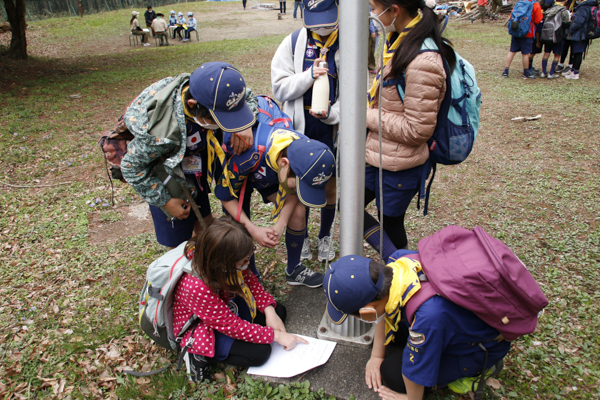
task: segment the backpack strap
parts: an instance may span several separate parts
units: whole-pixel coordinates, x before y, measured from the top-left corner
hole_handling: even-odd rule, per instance
[[[417,310],[423,303],[437,294],[437,293],[431,284],[427,281],[421,281],[421,288],[412,296],[410,298],[404,308],[406,313],[407,321],[412,321]]]
[[[299,29],[291,33],[291,45],[292,61],[294,58],[294,54],[296,45],[300,32],[302,28]]]

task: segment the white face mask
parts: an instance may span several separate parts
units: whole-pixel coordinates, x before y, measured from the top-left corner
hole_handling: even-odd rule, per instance
[[[203,128],[205,129],[212,130],[216,130],[220,127],[216,124],[207,124],[203,117],[203,119],[204,123],[201,123],[199,119],[196,117],[194,117],[194,121]]]
[[[381,316],[377,317],[375,321],[367,321],[359,317],[354,317],[357,319],[361,321],[366,323],[377,324],[381,322],[385,316],[385,314],[384,312]],[[377,315],[377,311],[373,308],[369,307],[365,309],[369,309],[374,310]]]
[[[385,26],[386,33],[390,33],[397,32],[396,27],[395,29],[394,23],[396,18],[395,17],[390,26]],[[385,10],[377,15],[371,12],[370,13],[371,16],[379,19],[381,16],[389,10],[389,8],[388,8]]]
[[[245,264],[238,268],[237,269],[238,271],[242,271],[246,270],[249,266],[249,262],[248,264]]]
[[[336,28],[334,27],[322,27],[320,28],[316,28],[310,30],[315,33],[322,37],[330,35]]]

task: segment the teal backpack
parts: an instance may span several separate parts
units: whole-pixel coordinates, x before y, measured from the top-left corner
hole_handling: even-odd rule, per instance
[[[433,135],[428,141],[429,151],[429,162],[433,170],[432,175],[426,190],[425,184],[430,168],[424,168],[424,176],[421,180],[421,187],[419,200],[424,200],[424,215],[427,215],[429,194],[435,175],[437,164],[450,165],[458,164],[466,159],[471,151],[478,133],[481,102],[481,92],[477,84],[475,69],[470,63],[455,52],[456,62],[454,69],[451,74],[447,61],[443,60],[446,77],[446,92],[438,113],[436,126]],[[392,79],[383,82],[383,86],[396,85],[400,99],[404,100],[406,83],[404,74],[398,78]],[[419,52],[440,52],[432,38],[427,38],[423,43]]]

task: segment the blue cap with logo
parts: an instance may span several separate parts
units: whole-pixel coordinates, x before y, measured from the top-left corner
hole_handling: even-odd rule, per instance
[[[325,188],[326,184],[333,175],[335,168],[335,162],[333,154],[329,148],[324,144],[314,139],[309,139],[304,137],[293,141],[288,147],[287,152],[287,157],[290,162],[290,167],[296,176],[296,191],[299,200],[306,206],[320,208],[325,206],[327,201]]]
[[[303,0],[304,8],[304,24],[306,28],[328,27],[337,25],[339,21],[338,12],[338,0]]]
[[[341,324],[346,318],[348,313],[356,312],[367,304],[373,301],[380,291],[383,284],[383,274],[381,268],[377,284],[373,282],[370,275],[370,269],[369,264],[373,261],[369,258],[353,255],[341,257],[338,261],[331,264],[325,274],[323,284],[324,291],[328,301],[327,308],[327,313],[331,321],[335,324]]]
[[[245,82],[240,72],[228,63],[222,62],[210,62],[202,65],[192,73],[189,83],[189,90],[193,98],[208,109],[213,119],[222,130],[228,132],[238,132],[251,126],[256,122],[256,117],[245,101],[246,95],[246,87]]]

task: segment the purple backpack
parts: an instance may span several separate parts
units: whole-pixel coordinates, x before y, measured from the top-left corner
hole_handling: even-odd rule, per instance
[[[491,236],[480,227],[476,227],[471,231],[457,226],[451,225],[418,242],[418,254],[405,255],[421,262],[427,281],[421,282],[421,289],[410,299],[405,308],[409,322],[418,308],[428,299],[438,294],[456,304],[473,312],[486,323],[500,332],[506,341],[510,341],[534,331],[540,311],[548,304],[547,299],[528,270],[515,254],[504,244]]]

